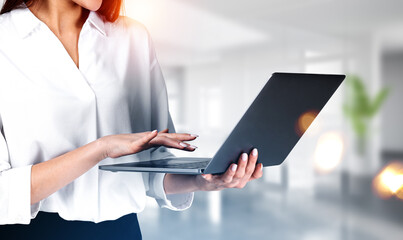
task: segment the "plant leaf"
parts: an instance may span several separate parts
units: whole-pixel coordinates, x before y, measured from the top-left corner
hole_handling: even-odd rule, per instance
[[[350,106],[351,111],[358,113],[358,114],[363,116],[367,116],[369,111],[370,105],[370,99],[363,82],[358,76],[353,75],[351,76],[350,76],[348,80],[350,88],[350,96],[348,96],[349,100],[348,102]]]
[[[371,105],[370,110],[369,116],[372,117],[377,113],[383,103],[386,99],[389,94],[389,89],[387,88],[383,88],[376,96]]]

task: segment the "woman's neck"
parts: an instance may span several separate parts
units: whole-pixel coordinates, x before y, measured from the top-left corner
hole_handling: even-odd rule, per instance
[[[83,8],[70,0],[42,0],[34,4],[29,7],[30,11],[39,19],[47,25],[56,36],[62,37],[66,34],[79,33],[87,17],[88,17],[89,11]]]
[[[29,7],[32,13],[39,19],[44,22],[60,41],[74,62],[77,67],[79,67],[79,61],[78,42],[80,33],[83,25],[88,16],[89,11],[83,8],[70,0],[42,0],[37,3]]]

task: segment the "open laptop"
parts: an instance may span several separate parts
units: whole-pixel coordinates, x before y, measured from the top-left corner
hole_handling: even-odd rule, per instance
[[[259,151],[258,163],[263,163],[263,166],[279,165],[284,161],[312,122],[340,85],[345,78],[345,75],[310,74],[292,73],[274,73],[217,152],[213,158],[169,158],[147,161],[99,166],[100,170],[143,172],[157,172],[187,174],[217,174],[225,172],[231,163],[238,162],[240,154],[244,152],[249,153],[255,146]]]

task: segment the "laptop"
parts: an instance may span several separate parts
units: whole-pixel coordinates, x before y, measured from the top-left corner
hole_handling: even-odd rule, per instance
[[[219,174],[225,172],[231,163],[236,163],[243,152],[249,153],[253,148],[257,148],[259,152],[258,163],[262,163],[264,167],[278,165],[284,161],[316,117],[334,93],[345,79],[345,75],[288,73],[274,73],[250,106],[222,145],[216,153],[213,158],[176,157],[137,162],[99,166],[99,169],[108,171],[151,172],[186,174]]]

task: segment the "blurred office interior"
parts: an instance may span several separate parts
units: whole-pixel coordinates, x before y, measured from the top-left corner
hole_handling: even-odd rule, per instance
[[[167,85],[171,112],[177,131],[196,133],[200,135],[196,143],[199,148],[193,153],[173,152],[178,156],[213,156],[252,101],[273,72],[341,73],[360,78],[372,100],[385,87],[390,90],[379,111],[371,118],[365,118],[368,130],[361,151],[359,138],[353,128],[351,119],[343,112],[343,105],[349,102],[351,90],[346,81],[332,98],[282,165],[264,169],[264,178],[251,183],[243,190],[233,189],[220,192],[197,192],[192,208],[181,213],[159,208],[151,199],[147,208],[139,217],[145,239],[389,239],[403,239],[403,126],[403,109],[400,105],[403,101],[403,2],[398,0],[377,1],[373,0],[289,0],[285,1],[275,0],[126,0],[125,14],[143,23],[148,29],[154,41]]]
[[[177,156],[213,156],[273,72],[341,73],[360,78],[372,99],[385,87],[390,90],[379,111],[372,117],[363,117],[368,130],[362,140],[352,128],[352,118],[344,113],[343,108],[353,90],[344,82],[281,166],[265,168],[263,178],[251,183],[244,189],[234,189],[217,192],[197,192],[192,207],[182,213],[159,208],[153,200],[149,199],[147,208],[139,216],[144,239],[286,239],[336,239],[403,239],[403,107],[403,2],[399,0],[203,0],[126,0],[124,14],[143,23],[148,29],[155,44],[159,61],[163,70],[168,90],[171,114],[178,132],[198,133],[200,137],[195,143],[199,148],[193,153],[173,151]]]

